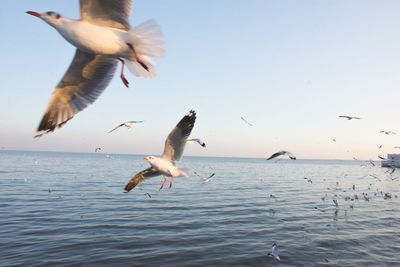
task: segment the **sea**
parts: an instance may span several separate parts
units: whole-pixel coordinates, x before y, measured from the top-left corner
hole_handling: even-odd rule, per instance
[[[230,266],[400,266],[400,171],[381,168],[380,163],[357,160],[297,160],[279,159],[270,161],[260,158],[184,157],[180,165],[188,173],[188,177],[175,178],[171,189],[168,181],[160,192],[162,176],[149,179],[128,193],[123,193],[123,188],[133,175],[149,166],[142,155],[123,155],[99,153],[73,153],[10,151],[1,150],[0,155],[0,266]],[[280,261],[268,255],[274,242],[278,247]],[[213,175],[207,183],[202,179]]]

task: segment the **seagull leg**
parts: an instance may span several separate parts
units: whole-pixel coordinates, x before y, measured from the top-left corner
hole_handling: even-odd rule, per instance
[[[118,59],[122,64],[121,73],[120,77],[122,81],[127,88],[129,87],[129,82],[126,78],[124,74],[125,62],[123,59],[119,58]]]
[[[166,181],[166,176],[164,176],[164,179],[162,183],[160,188],[159,189],[160,192],[162,188],[163,188]]]
[[[134,55],[134,59],[147,71],[149,72],[149,68],[138,56],[132,44],[128,43],[127,44],[128,46],[132,51]]]
[[[170,187],[171,189],[173,181],[174,177],[175,176],[171,176],[170,183],[169,189]]]

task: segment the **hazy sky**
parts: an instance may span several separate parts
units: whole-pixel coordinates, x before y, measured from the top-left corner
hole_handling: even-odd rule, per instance
[[[158,76],[150,81],[126,73],[132,87],[126,89],[117,75],[96,102],[77,115],[62,128],[40,138],[32,138],[45,109],[54,87],[62,77],[72,58],[75,48],[64,40],[55,30],[37,18],[25,14],[26,10],[43,11],[56,11],[68,17],[79,18],[79,1],[63,0],[20,1],[3,0],[0,12],[1,55],[0,106],[0,146],[11,149],[92,152],[98,145],[107,153],[158,154],[162,152],[165,138],[182,116],[192,109],[197,110],[198,118],[191,137],[201,137],[207,144],[206,150],[194,143],[186,147],[185,155],[215,156],[264,157],[280,149],[289,150],[299,158],[350,158],[377,159],[376,155],[397,151],[392,147],[400,144],[399,106],[400,96],[400,1],[357,1],[345,0],[341,1],[255,0],[250,1],[218,0],[185,1],[181,0],[136,0],[130,24],[134,26],[154,17],[161,26],[166,40],[166,58],[157,61]],[[133,129],[121,129],[110,134],[106,132],[124,120],[142,120],[146,122]],[[346,121],[337,117],[346,114],[363,117],[360,121]],[[379,133],[380,130],[393,130],[399,134],[388,136]],[[255,125],[251,128],[241,120],[241,115]]]

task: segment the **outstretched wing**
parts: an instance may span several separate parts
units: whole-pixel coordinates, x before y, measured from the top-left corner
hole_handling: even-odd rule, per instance
[[[189,114],[185,115],[172,131],[171,131],[166,140],[163,155],[162,153],[162,158],[168,160],[174,164],[180,159],[183,153],[186,142],[188,137],[193,129],[196,118],[196,113],[192,109]]]
[[[54,91],[45,113],[38,127],[36,137],[55,130],[58,127],[60,127],[73,117],[76,114],[95,101],[108,85],[112,78],[116,68],[116,59],[104,56],[92,54],[77,50],[73,59],[68,69]]]
[[[284,154],[284,151],[280,151],[278,152],[277,152],[273,154],[268,158],[267,159],[267,160],[271,160],[271,159],[275,158]]]
[[[151,167],[149,168],[144,170],[136,174],[127,184],[124,189],[126,191],[123,193],[127,193],[135,187],[146,179],[156,176],[161,175],[159,172]]]
[[[123,123],[119,125],[114,128],[107,133],[110,133],[123,126],[124,126],[124,123]]]
[[[130,30],[129,19],[131,13],[132,5],[132,0],[80,0],[80,11],[81,19],[85,20],[97,25],[104,26],[126,30]]]

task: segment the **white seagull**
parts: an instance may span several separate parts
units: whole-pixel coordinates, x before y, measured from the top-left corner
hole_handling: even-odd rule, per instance
[[[205,148],[206,146],[206,144],[204,142],[197,138],[192,138],[194,139],[188,139],[186,142],[189,144],[196,142],[200,145]]]
[[[171,177],[170,184],[170,188],[172,187],[173,177],[188,176],[183,170],[177,168],[176,163],[181,158],[188,138],[194,126],[196,115],[195,111],[191,110],[189,114],[185,115],[172,131],[170,133],[166,139],[165,144],[164,151],[161,157],[148,156],[144,158],[152,166],[136,174],[128,183],[125,187],[125,193],[127,193],[144,180],[156,176],[163,175],[164,177],[160,190],[162,189],[166,181],[166,177]]]
[[[41,19],[54,28],[70,43],[77,48],[75,55],[68,69],[56,87],[51,98],[46,111],[37,129],[36,137],[52,131],[64,124],[74,116],[96,100],[110,82],[116,70],[118,62],[122,62],[121,78],[126,87],[129,84],[124,74],[125,64],[135,75],[150,78],[156,75],[155,69],[150,60],[151,57],[164,57],[164,44],[161,32],[157,24],[151,20],[131,29],[129,19],[132,7],[132,0],[80,0],[80,19],[76,20],[65,17],[53,11],[42,13],[31,11],[26,12]]]
[[[361,118],[360,117],[356,117],[344,115],[338,116],[340,118],[346,118],[348,120],[356,119],[360,120]]]
[[[121,127],[123,127],[123,126],[128,128],[128,129],[132,128],[135,123],[141,123],[144,121],[128,121],[124,122],[118,125],[107,133],[110,133]]]
[[[255,126],[253,124],[248,121],[243,117],[240,117],[242,120],[243,121],[248,125],[251,126]]]
[[[195,175],[202,179],[204,183],[208,183],[212,178],[213,176],[214,178],[215,173],[213,173],[209,176],[208,177],[204,177],[200,175],[196,172],[194,172]]]
[[[296,160],[296,157],[291,153],[287,151],[283,150],[278,152],[277,152],[272,155],[268,158],[266,159],[269,160],[270,160],[279,156],[283,155],[287,155],[290,159],[295,160]]]
[[[272,246],[271,253],[268,253],[268,256],[271,256],[277,260],[280,261],[280,258],[278,254],[278,247],[276,243],[274,242]]]
[[[383,133],[387,135],[393,134],[396,135],[396,133],[392,131],[387,131],[383,130],[379,132],[382,133]]]

